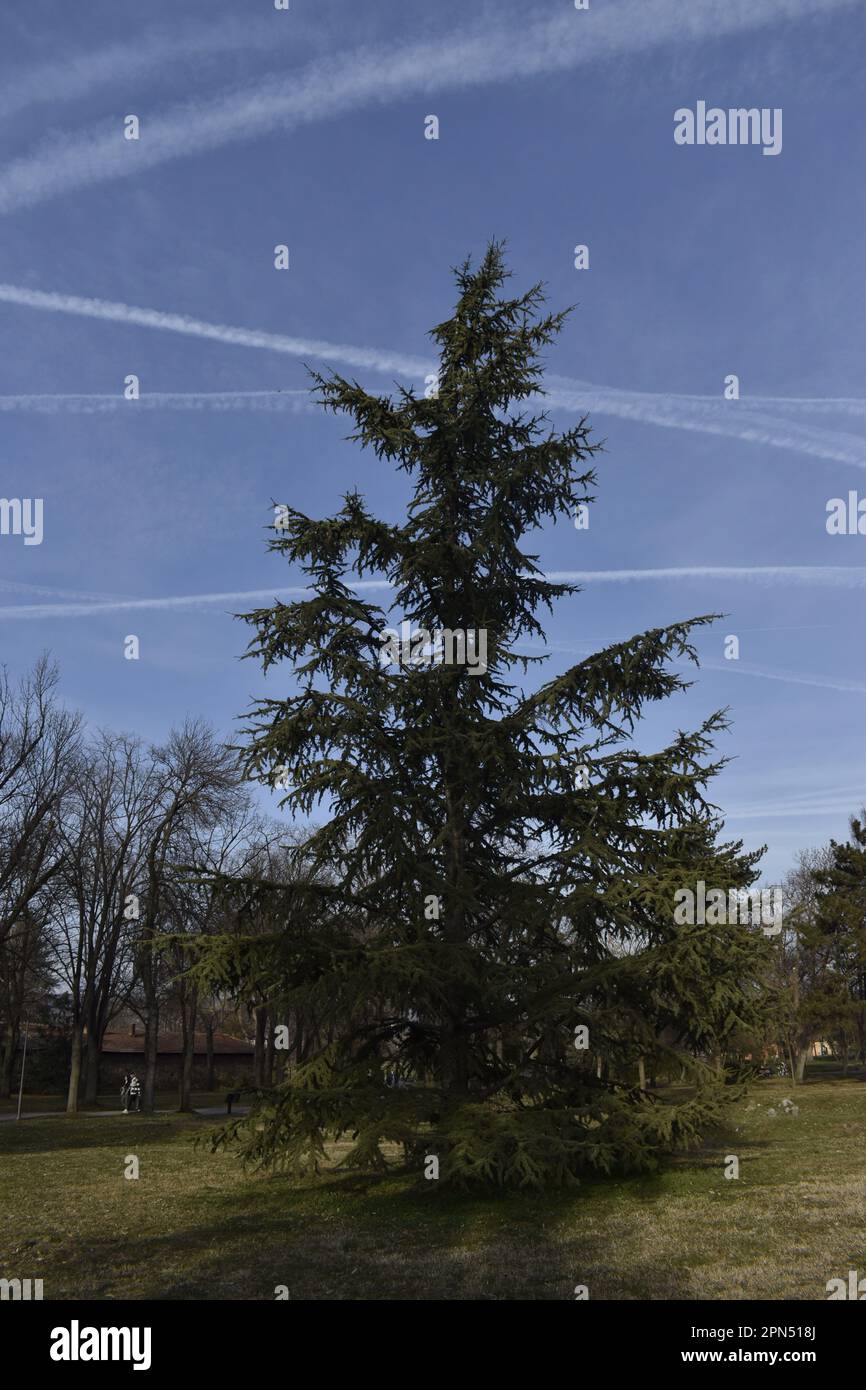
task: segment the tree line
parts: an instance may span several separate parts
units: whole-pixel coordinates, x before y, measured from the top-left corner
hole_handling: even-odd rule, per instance
[[[231,910],[217,893],[216,875],[285,879],[298,857],[299,836],[256,811],[236,755],[203,721],[188,721],[160,744],[148,744],[131,734],[87,730],[82,716],[66,709],[58,692],[58,671],[47,656],[16,684],[5,671],[0,676],[0,1095],[10,1095],[25,1022],[54,1025],[69,1046],[68,1110],[97,1101],[103,1037],[121,1008],[141,1018],[144,1034],[143,1106],[153,1109],[160,1025],[167,1019],[181,1031],[182,1043],[179,1106],[189,1108],[196,1029],[204,1028],[209,1047],[209,1082],[213,1084],[213,1033],[222,1022],[243,1027],[240,998],[201,993],[188,971],[197,937],[232,930]],[[249,1027],[256,1042],[254,1079],[265,1085],[273,1072],[273,1052],[265,1045],[270,1029],[266,1002],[247,999]]]

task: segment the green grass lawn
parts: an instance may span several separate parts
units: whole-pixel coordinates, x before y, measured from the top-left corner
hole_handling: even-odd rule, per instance
[[[43,1278],[45,1299],[273,1299],[276,1285],[287,1285],[292,1299],[571,1299],[576,1284],[587,1284],[591,1299],[826,1299],[826,1280],[866,1268],[863,1203],[866,1196],[866,1084],[853,1079],[812,1080],[794,1091],[786,1081],[761,1081],[730,1111],[730,1125],[697,1153],[675,1159],[665,1171],[650,1176],[586,1183],[575,1193],[482,1198],[439,1193],[432,1182],[418,1188],[405,1179],[328,1175],[305,1183],[245,1174],[236,1157],[193,1146],[191,1138],[212,1129],[213,1120],[177,1116],[59,1117],[0,1124],[0,1277]],[[797,1117],[766,1113],[786,1095],[801,1107]],[[723,1164],[728,1153],[740,1157],[740,1178],[725,1181]],[[139,1180],[123,1178],[126,1155],[139,1158]]]

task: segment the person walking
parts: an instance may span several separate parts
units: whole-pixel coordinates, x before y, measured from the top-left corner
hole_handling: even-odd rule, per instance
[[[129,1098],[131,1109],[136,1112],[141,1112],[141,1086],[138,1077],[134,1074],[130,1075],[129,1094]]]
[[[124,1114],[128,1113],[129,1094],[131,1079],[131,1074],[125,1073],[122,1079],[121,1090],[121,1102]]]

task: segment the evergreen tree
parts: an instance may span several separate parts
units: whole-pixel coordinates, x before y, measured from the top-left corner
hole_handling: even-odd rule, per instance
[[[838,968],[834,940],[823,919],[824,895],[817,884],[817,876],[833,868],[833,853],[829,847],[799,852],[797,865],[786,877],[784,888],[786,915],[784,931],[777,937],[769,981],[774,1003],[766,1040],[775,1042],[795,1082],[802,1083],[814,1042],[819,1039],[836,1037],[850,1019],[844,979]]]
[[[819,890],[819,920],[824,939],[828,944],[834,970],[847,995],[847,1006],[839,1018],[844,1031],[846,1024],[856,1031],[860,1061],[866,1063],[866,812],[850,820],[850,838],[848,842],[830,841],[830,864],[814,874]]]
[[[455,272],[459,294],[453,316],[431,331],[440,359],[437,388],[380,397],[339,376],[313,376],[321,404],[354,420],[353,440],[410,477],[413,493],[403,525],[377,520],[354,490],[334,517],[318,521],[285,506],[269,546],[309,575],[310,597],[243,615],[255,632],[248,651],[268,669],[285,661],[298,677],[295,693],[258,702],[245,731],[249,775],[285,787],[292,812],[328,816],[306,846],[317,870],[290,884],[223,884],[252,913],[262,895],[281,894],[270,935],[203,943],[200,969],[210,987],[235,985],[316,1016],[320,1031],[316,1053],[260,1097],[251,1120],[232,1131],[253,1161],[301,1169],[323,1157],[330,1138],[353,1136],[346,1163],[382,1167],[397,1145],[418,1176],[435,1155],[441,1181],[503,1185],[572,1182],[582,1170],[651,1166],[662,1149],[692,1141],[720,1110],[722,1081],[696,1054],[716,1054],[730,1032],[754,1019],[764,942],[749,926],[673,926],[673,892],[702,878],[727,890],[753,882],[757,857],[716,841],[721,828],[705,787],[722,763],[712,758],[713,736],[727,725],[722,711],[652,755],[636,750],[631,737],[645,706],[686,688],[673,663],[697,658],[689,636],[714,614],[654,629],[602,650],[542,684],[518,685],[540,660],[525,645],[546,640],[540,615],[577,588],[545,578],[525,538],[592,501],[594,443],[585,419],[563,434],[530,407],[541,388],[540,353],[556,336],[566,315],[542,313],[542,287],[507,298],[502,248],[493,243],[476,270],[467,262]],[[693,1084],[676,1104],[642,1088],[638,1077],[647,1054],[655,1067],[686,1067]],[[387,611],[351,585],[352,578],[387,577],[394,597]],[[394,633],[402,619],[429,637],[406,646]],[[475,646],[450,642],[455,632],[478,634]]]

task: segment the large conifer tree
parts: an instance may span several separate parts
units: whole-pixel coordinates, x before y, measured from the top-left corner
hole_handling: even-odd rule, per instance
[[[353,418],[353,439],[411,478],[413,497],[402,525],[377,520],[353,490],[335,516],[318,522],[286,506],[270,546],[309,575],[309,597],[244,615],[256,632],[249,650],[267,668],[285,662],[299,682],[295,693],[257,703],[246,731],[249,774],[285,786],[289,809],[325,819],[307,847],[317,868],[293,885],[227,885],[252,907],[261,894],[280,896],[271,934],[207,943],[201,967],[211,985],[232,983],[316,1017],[320,1046],[266,1095],[239,1133],[252,1159],[300,1167],[323,1156],[330,1138],[351,1135],[350,1163],[382,1166],[392,1153],[453,1183],[540,1184],[573,1180],[583,1169],[651,1166],[660,1150],[693,1139],[718,1111],[723,1089],[718,1073],[697,1059],[721,1056],[728,1033],[753,1021],[762,953],[761,935],[747,927],[673,926],[673,892],[700,879],[728,889],[753,882],[756,856],[717,841],[720,825],[706,795],[721,712],[652,755],[638,752],[630,737],[645,705],[685,688],[673,663],[696,657],[689,635],[711,615],[652,630],[610,646],[540,685],[526,642],[545,640],[541,616],[576,587],[544,578],[526,537],[592,501],[594,452],[585,420],[561,435],[532,406],[541,385],[540,354],[560,330],[564,314],[544,315],[541,287],[509,299],[502,249],[493,243],[476,269],[467,262],[455,273],[459,295],[453,315],[431,332],[439,351],[438,389],[379,397],[338,376],[314,378],[321,404]],[[413,629],[486,632],[486,670],[435,658],[383,665],[382,634],[407,618]],[[661,1073],[673,1052],[693,1082],[674,1102],[641,1087],[645,1058]],[[384,610],[351,577],[390,579],[393,604]]]
[[[834,975],[848,993],[848,1005],[839,1015],[843,1026],[852,1024],[857,1035],[860,1060],[866,1062],[866,809],[859,818],[851,817],[849,841],[845,842],[830,841],[830,865],[815,872],[815,880],[819,888],[819,913],[818,924],[822,939],[829,951]]]

